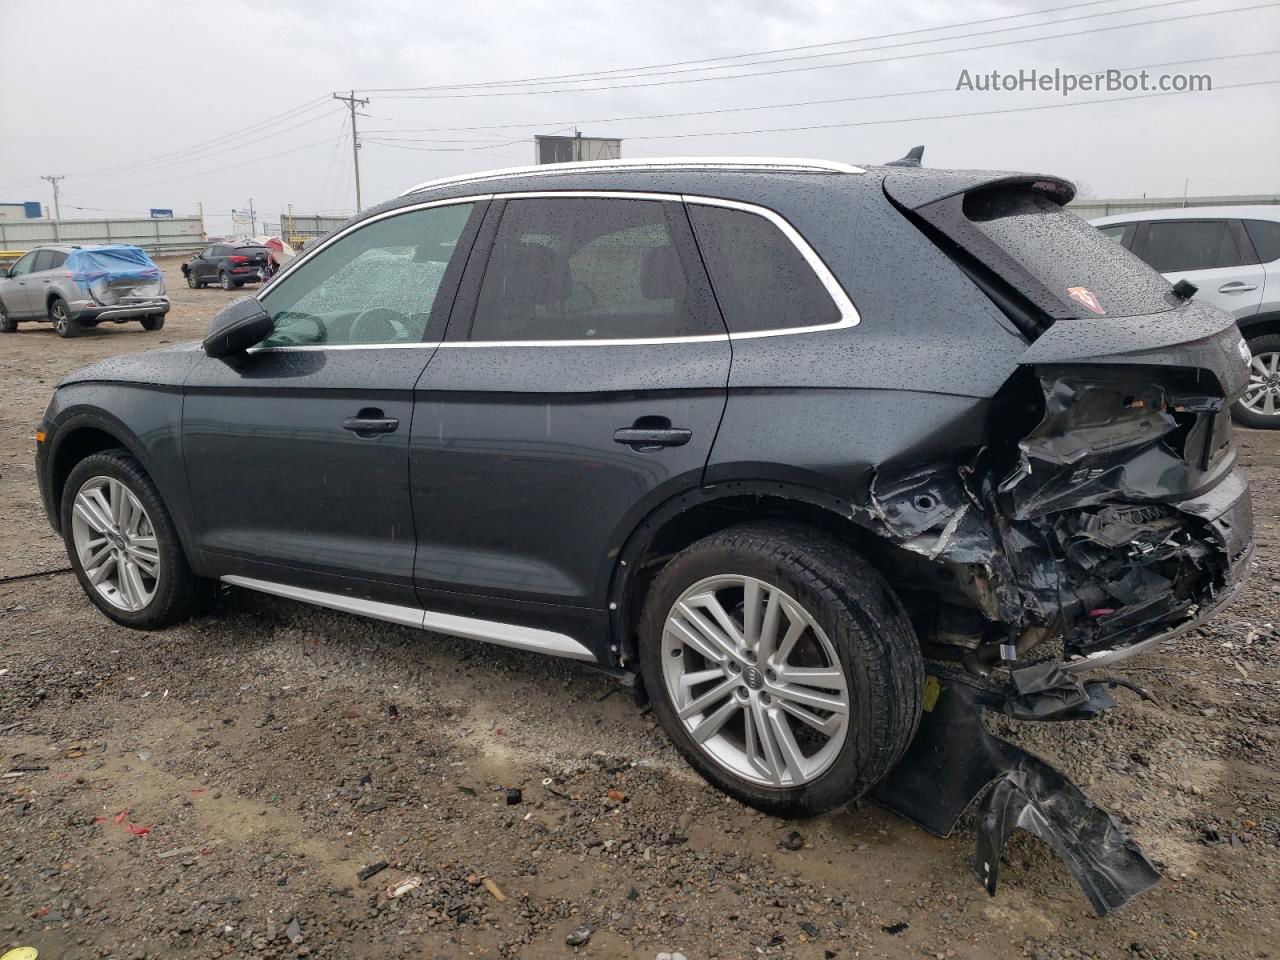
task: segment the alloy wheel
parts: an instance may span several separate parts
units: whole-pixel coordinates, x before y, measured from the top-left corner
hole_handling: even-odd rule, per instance
[[[850,715],[849,684],[834,647],[812,615],[794,598],[776,586],[746,575],[725,575],[705,579],[689,587],[674,603],[665,621],[662,642],[663,677],[676,717],[699,748],[718,765],[749,782],[776,787],[796,787],[815,780],[835,761],[846,739]]]
[[[137,496],[122,482],[112,477],[98,476],[87,480],[77,493],[73,504],[72,527],[73,544],[85,575],[98,594],[114,606],[132,612],[142,610],[154,599],[161,573],[161,564],[157,538],[150,518]]]
[[[1266,416],[1275,416],[1280,414],[1280,352],[1268,352],[1255,355],[1251,361],[1249,383],[1240,401],[1244,408],[1254,413]]]

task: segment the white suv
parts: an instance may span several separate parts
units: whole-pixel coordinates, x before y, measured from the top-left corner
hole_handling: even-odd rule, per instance
[[[1233,411],[1237,420],[1248,426],[1280,430],[1280,205],[1175,208],[1095,218],[1090,222],[1174,282],[1185,278],[1199,288],[1196,298],[1232,313],[1253,354],[1250,385]]]

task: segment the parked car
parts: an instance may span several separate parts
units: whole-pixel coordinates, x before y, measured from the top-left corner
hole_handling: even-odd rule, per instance
[[[15,332],[21,322],[50,322],[60,337],[72,337],[105,321],[121,323],[137,320],[148,332],[161,329],[170,306],[161,272],[140,247],[125,245],[80,246],[68,245],[45,245],[30,250],[0,276],[0,332]]]
[[[222,242],[210,244],[198,255],[180,266],[190,288],[198,289],[215,282],[225,290],[241,287],[246,283],[256,283],[260,281],[267,266],[268,249],[255,243]]]
[[[1074,188],[1056,177],[780,160],[640,160],[522,168],[423,184],[361,216],[293,260],[258,297],[238,299],[216,315],[204,341],[86,366],[57,386],[36,435],[39,491],[86,595],[108,617],[131,628],[160,628],[194,611],[218,582],[412,627],[581,660],[642,686],[673,743],[712,784],[774,814],[811,814],[857,798],[895,766],[936,697],[924,675],[956,677],[1012,714],[1042,720],[1091,715],[1108,704],[1088,672],[1153,647],[1216,614],[1239,588],[1253,543],[1250,501],[1226,410],[1248,383],[1248,362],[1233,318],[1200,299],[1184,300],[1150,267],[1063,209]]]
[[[1199,287],[1196,297],[1233,314],[1252,352],[1250,385],[1232,409],[1237,420],[1247,426],[1280,430],[1280,205],[1258,205],[1167,209],[1097,218],[1090,222],[1173,281],[1185,279]]]

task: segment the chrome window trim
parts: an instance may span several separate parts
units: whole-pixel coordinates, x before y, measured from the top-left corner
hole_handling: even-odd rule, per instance
[[[450,185],[520,177],[548,176],[560,173],[670,170],[751,172],[760,171],[799,173],[831,173],[864,174],[864,169],[844,162],[802,158],[754,157],[669,157],[567,162],[550,165],[526,165],[435,179],[421,183],[402,192],[402,197],[428,189]]]
[[[778,212],[758,204],[690,194],[602,190],[540,190],[534,191],[497,193],[423,202],[389,211],[350,226],[304,254],[277,276],[282,277],[333,242],[366,225],[392,216],[432,207],[489,200],[564,198],[631,199],[713,206],[738,210],[762,217],[772,223],[796,248],[837,306],[841,318],[834,323],[747,332],[653,338],[493,341],[448,341],[378,344],[306,344],[248,348],[251,353],[297,351],[396,349],[469,349],[601,346],[648,346],[687,343],[731,341],[832,331],[854,327],[861,321],[858,311],[835,276],[805,238]]]
[[[596,658],[586,646],[567,635],[546,630],[431,611],[416,607],[393,604],[235,575],[227,575],[219,579],[227,584],[349,613],[439,633],[572,659],[595,662]]]

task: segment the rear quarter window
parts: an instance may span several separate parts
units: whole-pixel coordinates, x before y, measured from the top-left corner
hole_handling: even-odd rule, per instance
[[[839,307],[797,247],[775,224],[761,215],[742,210],[692,203],[687,209],[726,324],[731,333],[751,333],[834,324],[842,318]]]
[[[1259,220],[1244,220],[1243,224],[1254,247],[1262,263],[1270,263],[1280,259],[1280,222]]]

